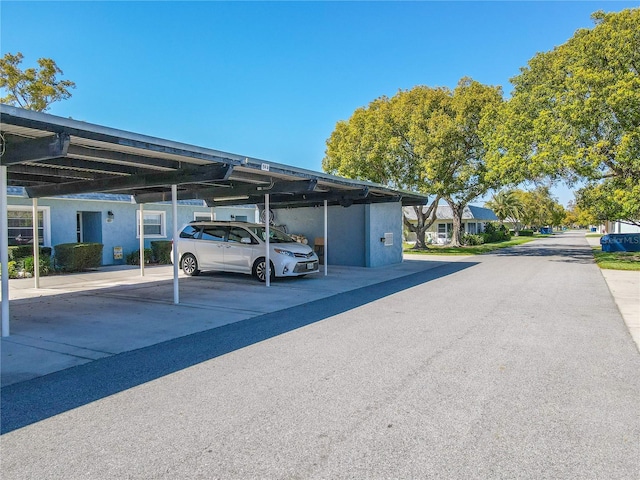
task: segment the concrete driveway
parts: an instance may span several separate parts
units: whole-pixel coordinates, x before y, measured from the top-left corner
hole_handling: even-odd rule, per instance
[[[2,339],[2,387],[92,361],[284,309],[360,288],[455,263],[452,269],[469,267],[468,257],[422,257],[386,268],[376,269],[330,266],[329,275],[317,274],[299,278],[276,279],[269,288],[245,274],[203,273],[197,277],[180,276],[180,305],[173,305],[172,266],[147,267],[142,277],[138,268],[129,266],[105,267],[96,272],[40,278],[40,289],[35,289],[33,279],[12,280],[10,289],[11,309],[11,336]]]
[[[637,479],[640,472],[640,355],[582,235],[565,234],[496,253],[389,276],[386,280],[292,305],[286,308],[108,357],[3,388],[3,478],[207,478],[496,478]],[[158,300],[169,325],[177,324],[185,314]],[[135,311],[127,309],[119,313],[133,325],[136,321]],[[195,305],[187,311],[215,317],[209,310]],[[287,283],[278,287],[295,297],[301,294]]]

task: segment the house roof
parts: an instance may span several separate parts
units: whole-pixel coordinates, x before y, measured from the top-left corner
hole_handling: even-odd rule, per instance
[[[463,210],[462,220],[492,221],[497,221],[498,219],[494,212],[490,209],[472,205],[467,205]],[[447,205],[439,205],[437,208],[437,219],[442,220],[452,220],[453,218],[452,209]],[[406,217],[410,220],[417,220],[414,208],[403,208]],[[423,209],[427,209],[424,206]]]
[[[78,194],[60,195],[55,197],[56,199],[79,200],[103,201],[110,202],[134,203],[134,199],[133,195],[123,194],[97,193],[85,193],[83,194]],[[15,197],[28,198],[28,196],[24,187],[8,186],[7,189],[7,195]],[[192,200],[179,200],[177,205],[205,206],[204,200],[190,199]],[[171,203],[169,202],[161,202],[164,203]]]
[[[202,199],[210,206],[253,204],[263,204],[265,194],[270,194],[270,204],[276,207],[321,205],[326,200],[329,205],[344,205],[400,201],[404,205],[421,205],[427,202],[427,195],[391,189],[375,183],[348,179],[268,161],[148,136],[0,104],[1,164],[7,167],[7,182],[9,186],[24,186],[27,196],[33,198],[75,194],[100,193],[133,195],[138,204],[171,200],[171,185],[177,185],[177,200]]]

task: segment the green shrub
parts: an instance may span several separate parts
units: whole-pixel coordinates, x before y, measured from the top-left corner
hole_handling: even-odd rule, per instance
[[[484,243],[492,243],[510,240],[511,235],[508,229],[503,225],[498,226],[492,222],[488,222],[485,226],[483,235]]]
[[[33,255],[33,245],[21,245],[19,246],[10,246],[8,249],[8,254],[9,260],[13,260],[17,261],[21,259],[26,258]],[[52,247],[40,247],[40,257],[51,256],[52,251]]]
[[[126,263],[129,265],[140,265],[139,257],[140,259],[140,250],[137,250],[130,253],[126,256]],[[146,248],[144,251],[145,265],[151,262],[153,254],[152,249]]]
[[[8,274],[9,278],[17,278],[17,262],[13,261],[9,261],[8,264]]]
[[[45,276],[50,274],[51,270],[51,257],[44,255],[39,257],[39,272],[40,276]],[[22,269],[26,272],[32,275],[34,274],[34,256],[22,258]]]
[[[55,264],[57,268],[67,272],[74,272],[83,271],[87,269],[98,268],[102,263],[102,255],[103,245],[99,243],[67,243],[54,246],[55,254]]]
[[[473,246],[482,245],[484,242],[484,236],[480,234],[463,234],[461,240],[463,245],[469,246]]]
[[[519,232],[519,236],[533,236],[534,234],[533,230],[520,230]]]
[[[10,260],[7,265],[8,269],[8,276],[10,279],[14,278],[18,278],[18,269],[17,262],[12,260]],[[1,275],[1,268],[0,270],[0,277]]]
[[[160,264],[171,264],[171,257],[170,257],[173,241],[162,240],[164,241],[151,241],[151,247],[153,254],[153,260]]]

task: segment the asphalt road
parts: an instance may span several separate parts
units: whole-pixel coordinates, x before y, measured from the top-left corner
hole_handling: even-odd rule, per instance
[[[3,389],[3,405],[17,412],[2,438],[2,479],[250,479],[429,478],[640,479],[640,357],[582,235],[564,234],[497,253],[473,258],[473,262],[442,267],[102,360]],[[65,407],[55,411],[43,411],[42,397],[57,398]]]

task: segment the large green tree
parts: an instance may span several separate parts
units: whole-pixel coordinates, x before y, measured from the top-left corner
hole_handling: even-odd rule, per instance
[[[616,187],[614,181],[606,181],[602,183],[593,183],[577,191],[575,195],[577,201],[577,205],[580,209],[585,211],[594,219],[591,223],[602,223],[608,220],[614,219],[631,225],[640,226],[640,201],[636,201],[640,194],[640,185],[635,185],[635,191],[630,196],[628,191]]]
[[[494,194],[490,200],[485,203],[485,206],[491,209],[497,216],[501,224],[503,224],[505,220],[513,221],[516,234],[517,236],[519,229],[519,223],[523,210],[523,206],[520,200],[513,190],[500,190]]]
[[[0,89],[7,93],[0,99],[0,103],[17,106],[30,110],[41,111],[47,111],[50,104],[56,101],[69,98],[71,94],[68,89],[75,88],[75,83],[71,81],[58,79],[58,75],[63,75],[62,71],[51,58],[38,58],[38,68],[28,68],[23,71],[19,68],[24,56],[19,52],[15,55],[7,52],[0,61]]]
[[[565,213],[564,224],[569,226],[581,228],[585,228],[591,225],[597,225],[600,221],[587,209],[583,208],[574,201],[569,201]]]
[[[496,185],[488,181],[484,156],[485,150],[478,131],[479,122],[487,112],[495,112],[502,101],[502,93],[499,87],[488,86],[464,77],[454,90],[417,86],[410,90],[402,90],[392,97],[381,97],[371,102],[367,107],[356,110],[349,120],[339,122],[328,140],[323,170],[348,177],[373,181],[397,187],[434,195],[436,204],[440,197],[447,202],[454,212],[452,245],[460,246],[461,215],[465,206]],[[424,245],[424,231],[418,235],[418,242]]]
[[[538,186],[534,190],[528,191],[519,190],[514,190],[513,194],[517,199],[521,207],[520,219],[523,224],[536,229],[545,226],[559,226],[563,224],[566,213],[563,206],[559,204],[557,199],[551,194],[549,186]]]
[[[487,159],[490,169],[506,182],[517,184],[523,181],[547,178],[572,182],[579,178],[584,178],[608,185],[607,190],[624,199],[622,203],[640,204],[640,50],[640,9],[635,8],[616,13],[596,12],[593,16],[595,28],[578,30],[571,39],[551,51],[536,54],[512,81],[514,88],[511,98],[490,125],[484,126],[483,133],[489,148]],[[609,212],[616,217],[623,212]]]

